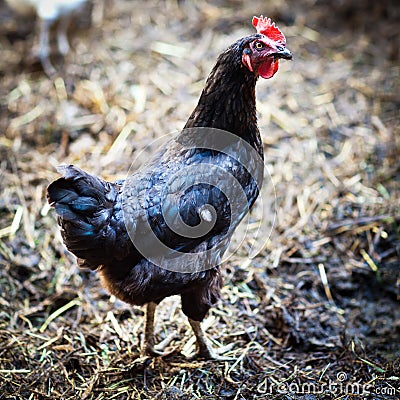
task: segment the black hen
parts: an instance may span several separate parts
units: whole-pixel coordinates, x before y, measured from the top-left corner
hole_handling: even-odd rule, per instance
[[[277,70],[279,58],[291,59],[291,54],[286,48],[284,35],[266,18],[253,18],[253,24],[259,33],[238,40],[221,54],[207,81],[197,106],[180,134],[167,148],[159,152],[150,163],[124,180],[111,183],[91,175],[71,165],[60,169],[64,176],[48,186],[48,201],[56,209],[63,239],[68,249],[78,257],[79,265],[98,270],[105,287],[118,298],[130,304],[139,305],[147,304],[144,353],[155,354],[153,331],[155,305],[166,297],[177,294],[181,296],[183,312],[187,315],[197,339],[199,355],[209,358],[216,357],[201,329],[200,322],[220,297],[221,280],[219,264],[234,230],[258,196],[263,174],[263,150],[256,119],[255,86],[258,77],[271,78]]]

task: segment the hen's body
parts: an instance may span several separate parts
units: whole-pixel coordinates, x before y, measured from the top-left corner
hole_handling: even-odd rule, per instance
[[[48,189],[48,201],[55,206],[62,229],[62,235],[67,248],[80,259],[80,264],[98,270],[106,288],[119,299],[134,305],[158,303],[166,297],[177,294],[181,295],[183,312],[188,316],[196,335],[203,355],[210,356],[202,345],[197,321],[201,321],[209,309],[219,299],[221,283],[219,263],[234,230],[257,198],[263,174],[262,146],[256,120],[255,89],[257,75],[244,66],[241,59],[244,48],[261,36],[257,34],[237,41],[220,56],[206,83],[198,104],[178,138],[171,143],[166,151],[162,151],[146,166],[129,177],[125,182],[109,183],[88,174],[73,166],[63,167],[64,176],[51,184]],[[215,213],[210,230],[196,236],[174,232],[174,222],[179,215],[190,228],[209,222],[211,214],[206,205],[213,206]],[[237,197],[238,188],[226,181],[224,176],[234,176],[244,194],[238,208],[227,200]],[[218,130],[234,133],[233,140],[219,141]],[[217,129],[214,136],[208,132],[202,137],[202,127]],[[167,250],[158,245],[155,237],[166,246]]]

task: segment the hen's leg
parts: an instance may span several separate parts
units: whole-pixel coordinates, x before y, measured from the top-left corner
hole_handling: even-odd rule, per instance
[[[154,333],[154,328],[155,312],[157,304],[152,302],[147,304],[145,314],[145,327],[144,340],[141,351],[143,355],[154,356],[161,356],[166,355],[161,351],[165,349],[176,336],[176,334],[167,337],[163,341],[156,345],[155,346]]]
[[[199,321],[196,321],[189,318],[189,322],[195,335],[197,344],[197,352],[196,356],[202,357],[207,359],[223,361],[231,361],[234,359],[227,356],[219,355],[222,354],[226,351],[231,349],[231,345],[224,346],[215,351],[210,342],[204,332]]]
[[[50,51],[49,34],[52,23],[52,21],[47,19],[40,19],[40,26],[39,49],[39,57],[44,70],[46,74],[50,77],[56,74],[56,70],[51,63],[50,58]]]
[[[185,292],[181,294],[182,304],[182,311],[188,318],[191,326],[196,338],[198,351],[197,355],[209,359],[224,359],[217,355],[218,352],[213,349],[203,330],[199,321],[203,320],[212,305],[216,303],[220,296],[220,289],[222,285],[222,280],[220,274],[219,268],[215,268],[207,271],[207,275],[202,286],[198,286],[193,290]]]
[[[70,48],[69,41],[68,43],[67,33],[69,25],[70,25],[71,15],[66,15],[60,20],[57,32],[57,39],[58,49],[60,53],[64,56],[69,52]]]
[[[199,321],[196,321],[189,318],[189,322],[195,335],[197,343],[198,350],[197,351],[197,355],[204,358],[209,359],[217,359],[218,356],[212,347],[203,330]]]
[[[144,340],[142,346],[141,352],[145,355],[154,355],[154,321],[155,317],[156,303],[151,302],[146,305],[145,316],[145,325]]]

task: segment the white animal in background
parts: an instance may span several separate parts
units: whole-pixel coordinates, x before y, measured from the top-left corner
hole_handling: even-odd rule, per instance
[[[37,14],[40,34],[39,41],[39,57],[46,74],[53,77],[56,71],[50,60],[50,44],[49,35],[52,25],[58,21],[57,34],[57,41],[59,53],[65,56],[69,52],[70,48],[67,36],[67,31],[73,17],[76,13],[80,11],[88,0],[6,0],[7,4],[18,13],[22,15],[27,16]]]

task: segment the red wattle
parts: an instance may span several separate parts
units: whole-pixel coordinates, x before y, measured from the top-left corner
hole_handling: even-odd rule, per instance
[[[277,72],[279,66],[279,62],[277,59],[276,61],[271,57],[271,58],[266,60],[265,62],[260,65],[258,69],[258,73],[262,78],[267,79],[272,78],[275,73]]]

